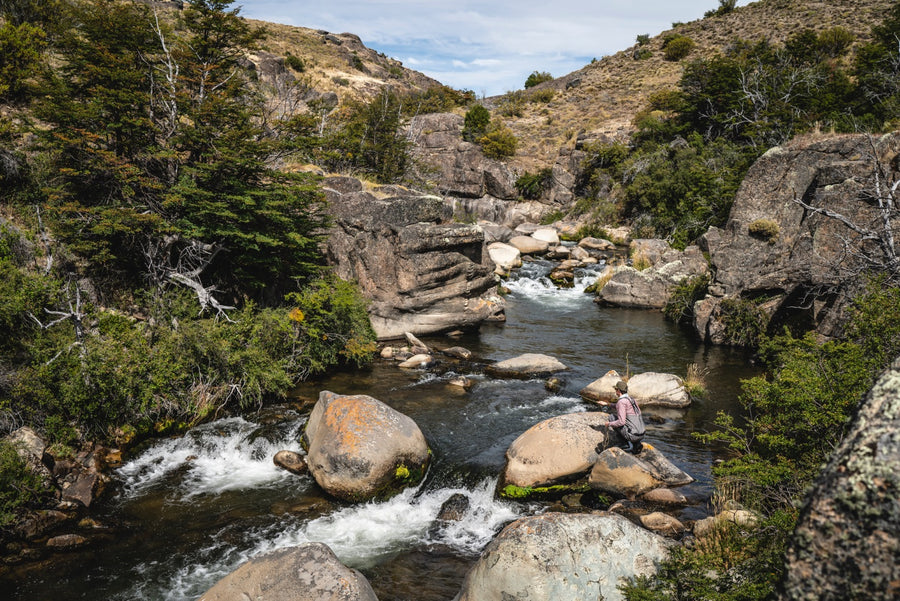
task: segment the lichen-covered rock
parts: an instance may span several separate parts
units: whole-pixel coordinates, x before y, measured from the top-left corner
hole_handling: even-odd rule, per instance
[[[342,396],[328,391],[322,391],[310,415],[302,440],[307,450],[307,462],[310,473],[324,490],[335,497],[350,501],[363,501],[391,496],[407,486],[417,484],[422,478],[430,460],[430,451],[423,434],[412,419],[367,395]]]
[[[878,220],[877,205],[872,199],[876,155],[888,177],[897,178],[900,136],[897,132],[877,138],[864,135],[843,135],[797,142],[769,150],[749,169],[736,195],[728,220],[722,229],[712,228],[703,238],[715,275],[709,286],[709,294],[701,313],[695,316],[694,326],[701,338],[714,343],[724,343],[723,313],[717,309],[724,299],[768,298],[766,312],[771,319],[783,322],[798,314],[815,325],[820,334],[833,335],[839,330],[845,301],[854,295],[837,292],[839,286],[859,282],[853,270],[859,268],[860,249],[869,245],[869,252],[877,252],[871,240],[863,242],[838,221],[804,208],[795,200],[839,214],[856,224],[868,228]],[[810,291],[837,290],[827,297],[817,292],[815,303],[805,303]],[[770,222],[761,235],[759,223]]]
[[[610,419],[608,414],[600,412],[582,412],[562,415],[547,419],[531,427],[513,441],[506,453],[506,463],[498,485],[502,496],[507,486],[522,489],[554,485],[562,481],[570,482],[573,478],[588,473],[597,458],[596,445],[604,438],[603,429]],[[522,497],[514,491],[510,496]]]
[[[305,460],[302,455],[296,452],[288,450],[280,450],[273,457],[273,463],[277,466],[290,472],[299,475],[304,474],[308,472],[308,467]]]
[[[576,601],[594,600],[617,601],[623,598],[618,586],[624,579],[655,574],[658,563],[667,555],[670,544],[666,539],[637,526],[624,517],[613,514],[578,514],[548,513],[519,519],[506,527],[485,549],[464,580],[461,591],[453,601],[531,601],[535,600]]]
[[[900,442],[900,359],[876,383],[860,407],[848,434],[807,496],[788,549],[785,575],[780,587],[779,600],[787,601],[863,599],[878,601],[900,598]]]
[[[356,570],[344,566],[325,544],[313,542],[301,546],[278,550],[250,560],[222,579],[200,597],[199,601],[242,601],[255,600],[276,601],[377,601],[377,597],[365,577]]]
[[[709,272],[709,266],[698,246],[691,246],[682,251],[670,250],[657,259],[651,268],[640,270],[630,267],[624,267],[617,270],[612,277],[600,291],[599,298],[603,303],[616,306],[637,308],[662,309],[669,300],[673,289],[684,280],[704,275]]]

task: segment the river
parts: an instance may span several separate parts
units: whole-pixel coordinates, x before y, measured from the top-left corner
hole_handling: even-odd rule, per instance
[[[718,411],[738,412],[739,380],[756,374],[742,352],[697,343],[688,331],[666,321],[660,312],[599,307],[583,289],[596,278],[597,270],[580,271],[574,288],[560,291],[546,279],[550,263],[528,263],[508,282],[507,321],[455,339],[424,339],[435,347],[464,346],[485,362],[531,353],[552,355],[568,366],[562,390],[548,393],[542,381],[499,380],[482,375],[478,365],[444,363],[431,371],[400,370],[395,364],[378,359],[369,369],[337,373],[299,387],[292,402],[264,407],[258,412],[228,417],[197,427],[183,436],[153,441],[134,451],[113,475],[112,491],[94,512],[93,544],[86,549],[56,556],[43,567],[13,572],[13,580],[0,584],[6,599],[90,599],[170,601],[194,599],[243,562],[263,552],[311,541],[326,542],[344,563],[365,573],[380,600],[440,601],[452,599],[479,552],[505,524],[518,517],[547,510],[546,504],[504,501],[494,498],[494,488],[508,445],[536,422],[564,413],[597,409],[579,399],[578,391],[610,369],[632,373],[655,371],[684,375],[692,362],[707,372],[707,394],[686,410],[644,410],[649,422],[647,439],[697,481],[682,490],[693,503],[678,515],[689,520],[704,516],[711,489],[710,467],[720,453],[696,442],[690,432],[709,430]],[[373,396],[416,420],[434,452],[434,461],[422,485],[385,502],[349,506],[325,497],[309,476],[295,476],[274,467],[271,456],[280,449],[297,450],[306,417],[320,390]],[[464,520],[436,528],[432,525],[443,502],[456,492],[466,495],[471,503]],[[476,381],[468,392],[449,384],[450,379],[463,373]]]

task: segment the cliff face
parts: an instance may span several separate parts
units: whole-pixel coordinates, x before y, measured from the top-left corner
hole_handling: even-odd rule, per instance
[[[773,325],[800,317],[824,335],[837,334],[844,300],[862,282],[861,271],[890,259],[871,235],[899,234],[896,210],[879,211],[876,197],[880,185],[883,202],[886,181],[896,181],[900,167],[897,160],[900,149],[900,135],[894,134],[878,138],[861,135],[840,136],[814,141],[797,140],[789,146],[771,149],[749,170],[739,190],[724,229],[711,228],[704,239],[715,274],[707,297],[695,306],[695,327],[700,337],[715,343],[722,343],[721,302],[726,298],[756,300],[770,316]],[[882,219],[886,216],[893,219],[886,224]]]
[[[866,599],[876,601],[900,598],[900,423],[900,360],[896,360],[891,368],[879,379],[859,409],[850,432],[807,497],[787,553],[786,573],[780,588],[779,601]]]
[[[371,302],[369,313],[372,325],[379,339],[399,338],[408,332],[418,335],[476,327],[486,320],[503,320],[502,301],[495,293],[497,283],[493,272],[494,266],[484,247],[484,233],[477,225],[443,222],[444,205],[441,198],[390,185],[367,193],[360,181],[350,177],[333,177],[325,180],[324,185],[335,224],[328,238],[327,257],[340,277],[358,282],[363,293]]]

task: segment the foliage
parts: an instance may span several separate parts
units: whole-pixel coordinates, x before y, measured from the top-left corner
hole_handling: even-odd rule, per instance
[[[48,497],[50,493],[39,474],[35,473],[19,455],[13,443],[0,439],[0,529],[4,529],[12,525],[16,518],[16,511],[20,508],[36,505]]]
[[[29,90],[29,79],[42,68],[42,53],[44,49],[46,35],[43,30],[28,23],[23,23],[17,26],[7,21],[0,24],[0,99],[11,101],[21,100],[26,96]]]
[[[475,94],[471,91],[462,91],[454,89],[448,86],[438,85],[430,87],[424,91],[410,94],[404,101],[404,115],[409,116],[431,113],[449,112],[458,107],[466,106],[475,100]]]
[[[291,53],[287,53],[285,60],[285,64],[290,68],[299,73],[303,73],[306,68],[305,64],[301,58],[293,55]]]
[[[462,134],[464,140],[475,142],[486,133],[491,121],[491,116],[489,111],[482,104],[474,104],[466,113],[464,119],[464,126]]]
[[[552,183],[552,168],[546,167],[535,173],[527,172],[517,178],[515,185],[521,197],[527,200],[538,200],[546,189],[547,190]]]
[[[725,443],[734,455],[713,469],[717,492],[727,491],[728,498],[758,512],[763,518],[751,528],[725,523],[711,533],[697,538],[693,544],[677,548],[653,578],[635,580],[624,588],[627,600],[683,599],[769,599],[783,571],[784,551],[796,520],[800,497],[845,436],[851,415],[880,372],[900,351],[900,290],[885,286],[882,279],[875,279],[856,300],[844,338],[820,343],[812,333],[798,338],[787,333],[762,340],[758,354],[768,374],[744,381],[740,398],[744,415],[736,417],[720,413],[716,421],[719,430],[697,436],[705,441]]]
[[[500,124],[492,124],[484,135],[478,141],[486,157],[498,160],[514,156],[518,145],[518,141],[511,129],[504,125]]]
[[[532,90],[526,95],[529,102],[548,104],[555,96],[555,90],[551,88],[543,88],[545,89]]]
[[[692,51],[696,44],[691,38],[681,35],[677,35],[666,39],[665,38],[663,46],[664,58],[668,61],[678,61],[686,57]]]
[[[650,38],[649,34],[640,34],[636,37],[636,41],[639,46],[643,46],[650,42]]]
[[[706,295],[710,279],[709,274],[682,279],[670,293],[669,299],[663,309],[665,316],[670,320],[677,323],[686,323],[693,319],[693,308],[695,303]]]
[[[780,231],[779,223],[774,220],[766,218],[762,218],[752,221],[748,226],[748,232],[750,236],[772,243],[776,240]]]
[[[527,78],[524,85],[524,89],[528,89],[537,85],[553,80],[553,76],[548,72],[543,72],[533,71]]]
[[[716,9],[708,11],[703,15],[706,17],[719,16],[727,14],[731,12],[735,9],[738,0],[719,0],[719,7]]]
[[[720,302],[720,321],[724,327],[723,336],[725,344],[742,347],[755,348],[759,345],[768,323],[768,318],[755,302],[747,299],[725,298]]]
[[[513,92],[508,92],[501,97],[498,102],[497,110],[500,115],[507,117],[520,117],[524,114],[524,110],[526,99],[526,94],[522,91],[515,91]]]

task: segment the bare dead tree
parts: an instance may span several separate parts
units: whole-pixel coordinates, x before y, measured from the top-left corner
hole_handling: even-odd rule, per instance
[[[58,324],[69,321],[73,324],[75,341],[67,347],[57,352],[45,365],[49,365],[63,354],[77,347],[80,351],[81,356],[84,357],[86,353],[84,342],[86,334],[84,323],[85,315],[83,311],[81,292],[80,286],[70,281],[66,284],[65,291],[67,308],[63,310],[55,310],[44,308],[45,313],[54,317],[51,321],[43,322],[32,313],[28,311],[28,316],[43,330],[48,330]]]
[[[222,245],[204,243],[197,240],[183,240],[179,235],[172,235],[148,242],[143,248],[148,277],[156,290],[163,290],[167,281],[194,290],[200,305],[199,315],[211,310],[217,317],[233,323],[226,312],[236,308],[222,303],[212,295],[217,289],[216,285],[206,286],[202,283],[201,275],[211,264],[215,258],[223,249]]]

